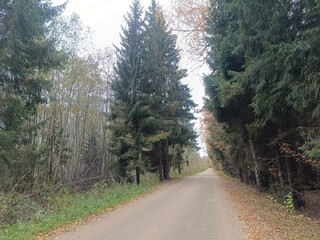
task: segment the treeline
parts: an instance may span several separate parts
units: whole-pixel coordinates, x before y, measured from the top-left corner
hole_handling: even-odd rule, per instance
[[[188,87],[179,81],[186,76],[186,71],[179,68],[179,54],[176,44],[176,36],[171,33],[160,6],[153,0],[144,18],[139,1],[134,1],[122,31],[120,47],[103,51],[94,50],[90,37],[90,30],[85,27],[77,15],[61,17],[66,5],[54,6],[51,1],[29,0],[0,0],[0,191],[29,191],[38,189],[48,184],[72,183],[84,180],[88,183],[103,179],[112,179],[122,181],[132,181],[135,174],[138,184],[140,174],[147,171],[158,172],[161,180],[168,178],[171,167],[179,167],[183,162],[184,147],[194,145],[195,135],[191,121],[193,117],[191,112],[194,107]]]
[[[246,182],[279,194],[279,197],[292,196],[298,209],[302,202],[301,194],[307,189],[319,188],[320,174],[319,148],[320,144],[319,112],[320,68],[320,2],[313,0],[266,0],[262,1],[250,0],[237,0],[231,1],[219,0],[209,2],[209,14],[207,18],[206,29],[208,49],[208,63],[211,69],[212,73],[204,79],[207,96],[206,106],[209,111],[206,115],[208,129],[207,140],[210,156],[214,158],[214,162],[224,170]]]

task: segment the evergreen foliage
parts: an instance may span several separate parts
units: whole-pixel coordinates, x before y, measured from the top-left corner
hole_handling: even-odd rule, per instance
[[[120,178],[129,178],[127,171],[134,166],[137,172],[137,185],[141,179],[139,177],[141,165],[141,150],[145,142],[144,137],[140,130],[142,120],[149,115],[148,110],[141,98],[143,92],[141,80],[142,80],[142,53],[144,34],[142,15],[142,10],[140,2],[136,0],[131,7],[131,12],[126,18],[127,27],[122,28],[121,43],[120,48],[116,48],[117,58],[116,69],[116,77],[112,83],[112,87],[114,94],[114,98],[111,107],[113,121],[111,124],[115,140],[117,145],[113,152],[118,156],[119,174]]]
[[[91,30],[83,25],[78,15],[74,14],[68,17],[60,16],[66,4],[54,7],[50,0],[0,0],[0,172],[0,191],[9,192],[16,190],[23,192],[37,190],[48,184],[57,186],[62,184],[81,183],[79,187],[84,188],[101,179],[132,181],[134,176],[138,185],[140,181],[140,175],[147,171],[158,172],[161,180],[168,179],[171,166],[180,166],[183,161],[183,151],[186,146],[194,145],[196,136],[193,127],[194,116],[192,112],[195,105],[191,99],[190,89],[180,81],[186,76],[186,70],[179,68],[180,55],[176,45],[177,37],[171,31],[159,4],[153,0],[147,12],[143,11],[139,0],[134,0],[128,14],[125,18],[126,24],[122,29],[120,45],[112,51],[95,52],[90,41]]]
[[[206,103],[208,109],[212,111],[219,122],[223,123],[229,146],[229,152],[224,154],[232,161],[221,162],[226,170],[248,182],[253,181],[260,187],[274,187],[280,192],[287,191],[300,192],[303,185],[307,184],[306,179],[316,182],[319,169],[305,160],[312,158],[306,150],[317,146],[314,142],[307,147],[306,135],[315,127],[319,101],[318,89],[319,71],[315,66],[319,65],[320,55],[318,49],[320,37],[319,30],[319,2],[311,0],[257,1],[250,0],[232,1],[220,0],[210,2],[210,13],[207,20],[207,41],[209,48],[208,63],[213,73],[205,78],[206,93],[209,97]]]
[[[191,111],[195,106],[191,99],[190,91],[187,86],[182,84],[180,80],[186,76],[186,71],[179,69],[179,55],[176,45],[176,36],[170,32],[160,6],[153,0],[143,21],[142,13],[139,1],[134,1],[130,13],[126,19],[127,27],[123,29],[121,47],[116,49],[117,53],[116,78],[113,82],[114,99],[112,106],[112,116],[113,122],[111,126],[117,146],[113,150],[119,157],[118,163],[121,177],[128,178],[128,173],[134,167],[136,171],[136,180],[138,184],[140,170],[144,167],[150,170],[157,169],[161,180],[169,178],[170,164],[169,147],[180,141],[181,145],[191,144],[195,137],[192,124],[190,122],[193,118]]]
[[[18,0],[14,1],[0,0],[0,51],[1,55],[0,60],[0,171],[7,172],[13,177],[10,181],[15,182],[16,179],[26,174],[36,165],[42,150],[32,148],[32,135],[35,130],[36,126],[30,121],[35,112],[37,104],[44,103],[50,86],[47,73],[52,68],[58,66],[62,59],[61,55],[54,47],[54,39],[49,39],[48,36],[51,21],[62,11],[63,6],[53,7],[51,1],[30,0]]]

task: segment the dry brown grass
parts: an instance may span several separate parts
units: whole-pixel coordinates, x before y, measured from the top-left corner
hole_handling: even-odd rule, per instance
[[[315,196],[307,196],[312,199],[309,201],[306,209],[302,212],[297,212],[293,213],[288,211],[284,206],[277,202],[269,200],[267,193],[262,193],[247,185],[238,181],[227,177],[220,177],[220,185],[225,189],[238,212],[239,218],[247,224],[248,228],[248,240],[281,240],[285,239],[296,240],[320,240],[320,216],[314,211],[320,209],[320,203]]]

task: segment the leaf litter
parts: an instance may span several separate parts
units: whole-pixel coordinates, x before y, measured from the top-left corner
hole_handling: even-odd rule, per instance
[[[307,192],[305,196],[307,202],[307,206],[303,211],[289,212],[284,206],[277,202],[268,199],[268,194],[259,191],[253,187],[234,179],[225,176],[221,176],[219,183],[227,193],[232,203],[237,210],[239,219],[247,224],[248,232],[248,240],[320,240],[320,191],[316,192]]]

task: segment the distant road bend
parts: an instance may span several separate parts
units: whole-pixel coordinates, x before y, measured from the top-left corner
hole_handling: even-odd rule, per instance
[[[219,179],[214,173],[211,168],[199,174],[170,184],[166,184],[159,189],[143,198],[133,201],[126,205],[108,213],[93,221],[84,225],[79,226],[70,232],[66,232],[61,235],[51,237],[51,239],[71,240],[75,239],[106,240],[209,240],[213,239],[220,240],[242,240],[246,239],[246,229],[244,224],[240,222],[235,212],[226,195],[218,183]]]

